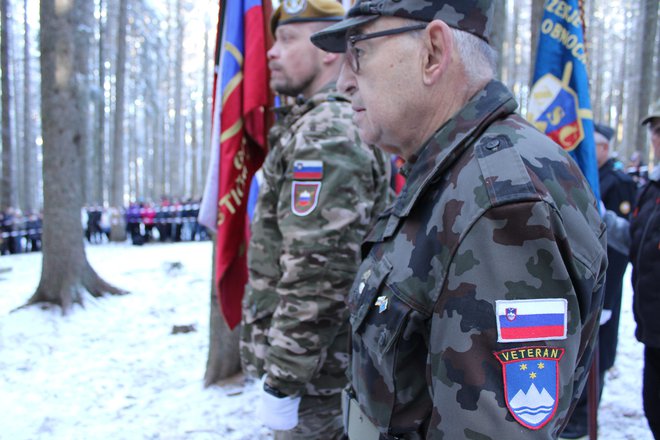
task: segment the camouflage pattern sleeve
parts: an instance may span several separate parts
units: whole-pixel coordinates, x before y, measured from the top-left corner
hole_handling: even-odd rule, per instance
[[[448,272],[444,290],[431,318],[429,355],[433,409],[430,425],[432,432],[442,432],[446,438],[480,438],[505,439],[524,438],[546,439],[555,438],[565,418],[574,394],[573,371],[578,371],[581,333],[597,324],[597,313],[581,317],[585,311],[584,305],[579,303],[573,284],[576,279],[595,279],[599,274],[591,272],[590,250],[581,254],[579,243],[572,243],[574,254],[566,253],[564,243],[566,236],[559,211],[544,202],[523,202],[494,208],[486,212],[474,225],[462,241]],[[527,328],[524,334],[515,333],[515,313],[521,316],[527,309],[548,313],[556,308],[559,319],[565,319],[565,328],[554,333],[539,327],[537,337]],[[515,398],[516,394],[531,403],[519,406]],[[533,394],[547,390],[542,399]],[[584,237],[593,237],[587,230]]]
[[[270,350],[266,363],[269,379],[284,392],[300,391],[300,387],[311,380],[326,360],[325,348],[335,340],[338,332],[346,331],[347,321],[345,297],[358,265],[359,245],[369,221],[373,207],[374,184],[369,157],[363,150],[356,150],[353,143],[338,133],[337,137],[327,136],[331,130],[326,130],[323,137],[313,132],[302,132],[295,136],[295,154],[286,175],[295,175],[293,168],[300,161],[322,161],[323,176],[318,185],[317,201],[311,200],[310,212],[297,213],[296,203],[304,202],[305,183],[288,179],[283,183],[279,205],[279,225],[282,235],[282,251],[279,259],[282,276],[277,285],[279,304],[274,314],[270,334]],[[345,370],[347,358],[334,360],[339,363],[337,372]]]
[[[350,118],[350,104],[344,101],[325,103],[317,106],[293,125],[291,137],[284,136],[285,143],[267,159],[264,169],[264,184],[269,188],[261,190],[249,253],[250,280],[244,305],[249,326],[261,320],[261,324],[251,330],[252,344],[243,343],[241,354],[247,371],[256,374],[267,373],[270,385],[289,395],[338,393],[346,384],[348,329],[345,297],[359,264],[359,248],[361,240],[376,211],[383,208],[388,191],[388,176],[384,171],[387,162],[378,150],[371,149],[361,144]]]

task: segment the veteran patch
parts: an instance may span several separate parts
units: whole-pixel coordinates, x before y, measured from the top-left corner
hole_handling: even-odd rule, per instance
[[[559,380],[559,363],[564,353],[564,348],[546,347],[523,347],[493,353],[502,366],[502,371],[506,404],[513,417],[522,425],[532,430],[538,430],[550,421],[557,411],[560,387]]]
[[[294,181],[292,186],[291,203],[291,209],[294,214],[298,216],[306,216],[313,212],[317,205],[322,183],[320,182],[298,182]]]
[[[294,162],[293,173],[293,179],[296,180],[316,180],[314,181],[322,180],[323,176],[323,162],[319,160],[298,160]]]
[[[498,336],[498,342],[517,342],[567,339],[567,300],[559,298],[551,298],[549,299],[527,300],[502,300],[496,301],[496,316]]]

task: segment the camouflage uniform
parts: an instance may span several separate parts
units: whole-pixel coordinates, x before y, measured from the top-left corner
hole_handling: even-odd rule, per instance
[[[389,193],[389,162],[382,153],[361,143],[352,120],[353,111],[347,99],[337,93],[332,83],[304,102],[296,104],[272,129],[269,137],[271,148],[263,166],[263,177],[254,218],[248,256],[249,280],[244,299],[241,338],[241,355],[244,371],[254,376],[268,375],[267,383],[288,396],[303,396],[300,409],[300,422],[296,430],[303,437],[308,430],[312,438],[319,438],[317,428],[324,429],[330,417],[337,436],[341,434],[340,393],[347,381],[346,370],[348,363],[348,315],[345,299],[359,264],[359,245],[375,215],[385,207]],[[295,165],[322,160],[322,176],[299,175]],[[302,200],[296,188],[310,183],[311,200],[302,209],[293,206]],[[330,402],[326,415],[320,414],[323,399]],[[315,207],[309,210],[314,197],[318,197]]]
[[[557,436],[585,382],[597,331],[602,298],[601,288],[606,267],[605,233],[592,193],[576,164],[555,144],[514,113],[517,103],[503,84],[493,80],[430,138],[404,168],[408,181],[391,208],[381,215],[363,243],[363,260],[349,295],[352,331],[351,383],[362,411],[378,427],[381,439],[549,439]],[[537,339],[531,332],[511,339],[500,328],[501,317],[516,318],[517,307],[545,303],[565,304],[564,335]],[[535,397],[549,404],[550,416],[534,427],[528,416],[515,416],[509,408],[513,397],[505,391],[517,372],[529,369],[531,374],[514,378],[531,386],[543,367],[556,380],[554,396]],[[508,304],[504,317],[497,307]],[[528,361],[505,363],[515,359]]]

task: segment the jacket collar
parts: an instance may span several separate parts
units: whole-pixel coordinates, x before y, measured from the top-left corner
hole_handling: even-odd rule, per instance
[[[518,105],[508,88],[499,81],[492,80],[469,100],[464,107],[440,128],[401,169],[402,174],[407,177],[405,186],[395,201],[392,213],[398,217],[402,217],[408,215],[416,200],[434,177],[448,168],[494,120],[503,118],[514,112]]]

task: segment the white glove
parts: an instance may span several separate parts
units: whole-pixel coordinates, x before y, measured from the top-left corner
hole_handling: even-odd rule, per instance
[[[612,316],[612,310],[604,309],[603,308],[601,315],[599,323],[601,326],[608,322]]]
[[[300,397],[290,397],[290,396],[279,398],[265,391],[262,384],[261,391],[261,397],[257,407],[256,414],[258,419],[266,426],[274,430],[292,430],[298,423],[298,410],[301,399]]]

